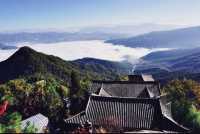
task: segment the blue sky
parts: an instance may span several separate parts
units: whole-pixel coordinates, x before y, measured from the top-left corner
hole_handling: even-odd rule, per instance
[[[51,28],[62,29],[66,29],[69,27],[102,26],[107,25],[120,25],[144,23],[157,23],[164,24],[187,25],[200,25],[200,19],[199,15],[200,11],[200,0],[0,0],[0,31],[9,30],[37,29],[46,29]]]

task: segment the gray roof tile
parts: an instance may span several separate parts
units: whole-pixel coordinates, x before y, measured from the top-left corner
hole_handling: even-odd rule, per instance
[[[104,81],[94,81],[92,84],[92,86],[90,88],[91,93],[94,93],[99,94],[100,90],[100,89],[104,89],[105,92],[112,96],[127,97],[138,97],[145,88],[148,88],[149,92],[150,92],[152,97],[155,97],[160,95],[160,93],[159,84],[156,82],[138,82],[120,81],[110,81],[112,82]]]
[[[91,95],[87,106],[85,112],[83,112],[73,117],[66,120],[66,123],[79,124],[83,123],[88,120],[88,121],[92,122],[93,125],[101,126],[109,128],[113,128],[125,130],[153,130],[157,129],[169,131],[173,131],[177,130],[177,132],[182,131],[180,132],[188,131],[187,129],[181,126],[177,123],[169,116],[162,111],[163,109],[160,103],[160,98],[142,98],[120,97],[106,97],[95,95]],[[167,124],[170,126],[165,126],[165,124]]]

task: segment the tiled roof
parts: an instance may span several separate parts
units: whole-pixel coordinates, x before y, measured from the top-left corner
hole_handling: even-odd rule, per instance
[[[145,87],[145,89],[141,92],[140,93],[137,97],[138,98],[150,98],[155,97],[153,93],[152,92],[148,90],[149,89]]]
[[[162,130],[169,132],[168,133],[172,132],[176,132],[177,134],[177,132],[184,133],[188,133],[191,131],[187,128],[186,128],[183,126],[179,124],[171,118],[167,116],[163,116],[163,120],[161,126]]]
[[[155,130],[154,128],[162,130],[171,131],[179,131],[183,132],[188,130],[184,128],[177,123],[169,116],[162,111],[163,109],[160,103],[160,98],[139,98],[117,97],[106,97],[94,95],[91,95],[86,109],[85,114],[84,112],[66,120],[65,120],[67,124],[79,124],[83,123],[88,120],[88,121],[92,122],[93,125],[106,127],[107,128],[113,128],[129,130]],[[170,126],[165,126],[165,124],[167,124]]]
[[[160,109],[159,108],[159,104],[157,100],[158,99],[143,99],[129,98],[109,97],[95,96],[91,96],[88,105],[86,109],[86,114],[90,120],[93,124],[102,126],[111,127],[123,128],[130,129],[128,128],[135,129],[139,129],[144,128],[149,129],[155,126],[153,126],[161,115],[158,114]]]
[[[21,122],[21,128],[24,129],[27,125],[27,123],[31,123],[30,124],[35,126],[37,128],[37,132],[40,133],[42,133],[44,128],[47,127],[49,121],[48,118],[43,115],[39,113],[40,114],[38,114],[34,116],[32,116],[26,119]]]
[[[111,82],[103,81],[95,81],[92,84],[91,88],[90,86],[90,92],[93,93],[99,94],[101,88],[102,89],[107,93],[112,96],[127,97],[138,97],[145,88],[148,88],[148,90],[153,98],[160,95],[159,84],[156,82],[138,82],[120,81],[115,81]]]
[[[82,112],[66,120],[65,121],[65,122],[75,124],[79,124],[84,123],[88,120],[87,119],[85,111]]]
[[[153,75],[142,75],[143,81],[154,81],[153,77],[151,76]]]
[[[102,88],[101,87],[99,94],[101,96],[106,96],[108,97],[113,96],[108,93]]]
[[[142,99],[130,98],[108,97],[97,96],[92,95],[89,100],[88,105],[86,109],[85,114],[79,114],[71,118],[66,120],[67,123],[70,123],[77,124],[87,120],[91,121],[93,124],[102,126],[111,127],[116,127],[136,129],[143,128],[148,129],[152,128],[161,115],[158,114],[160,109],[159,108],[159,102],[155,99]]]
[[[171,118],[172,118],[171,107],[171,102],[167,100],[168,98],[167,97],[169,96],[165,95],[161,95],[163,96],[160,96],[160,103],[162,111],[162,115],[163,114]]]
[[[152,77],[148,76],[139,75],[137,76],[128,76],[132,79],[128,81],[93,81],[92,86],[91,84],[90,91],[91,95],[88,102],[85,112],[78,114],[73,117],[64,121],[68,124],[73,124],[77,126],[87,121],[91,122],[95,126],[101,126],[107,128],[113,128],[117,130],[123,130],[127,131],[132,130],[130,131],[138,132],[138,130],[150,130],[162,132],[173,132],[171,133],[178,132],[188,132],[188,130],[174,121],[172,117],[171,110],[171,104],[168,100],[168,97],[165,95],[161,95],[160,90],[160,86],[158,82],[154,81]],[[142,80],[138,79],[141,78]]]
[[[152,76],[153,75],[146,75],[142,74],[140,75],[128,75],[129,81],[140,82],[153,82],[154,80]]]

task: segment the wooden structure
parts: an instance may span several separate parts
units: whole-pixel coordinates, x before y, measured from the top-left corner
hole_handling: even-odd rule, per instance
[[[154,81],[134,81],[94,81],[90,89],[91,94],[86,109],[82,112],[72,117],[65,120],[66,124],[66,128],[75,128],[80,127],[80,125],[87,121],[92,122],[93,128],[97,128],[101,127],[105,128],[109,132],[141,132],[145,131],[161,133],[188,133],[189,131],[188,129],[175,122],[172,117],[171,110],[171,103],[168,101],[166,96],[161,96],[159,83]]]

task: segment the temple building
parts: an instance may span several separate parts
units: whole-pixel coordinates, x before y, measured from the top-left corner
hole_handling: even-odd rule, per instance
[[[175,121],[174,120],[171,113],[171,103],[167,100],[167,96],[161,95],[159,83],[153,80],[152,76],[138,75],[129,75],[129,81],[94,81],[89,89],[91,94],[85,111],[65,120],[66,128],[72,131],[78,128],[87,128],[89,132],[95,133],[96,132],[119,132],[142,133],[189,133],[188,129],[182,126]]]

